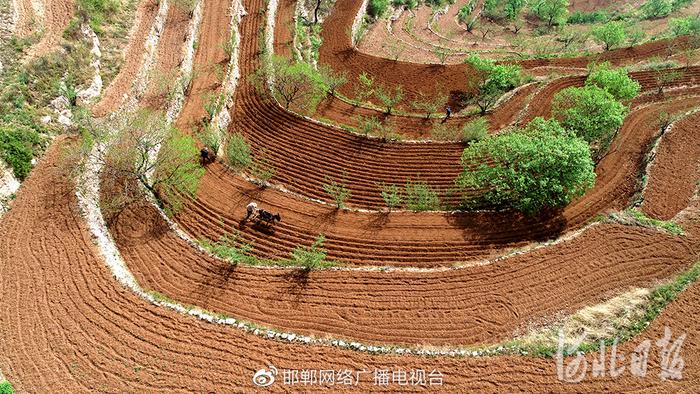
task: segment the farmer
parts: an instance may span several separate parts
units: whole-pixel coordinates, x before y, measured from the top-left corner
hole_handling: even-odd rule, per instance
[[[246,219],[247,220],[258,211],[257,205],[255,202],[251,202],[247,205],[246,210],[247,212],[245,220]]]
[[[452,114],[452,110],[450,106],[448,105],[446,108],[446,119],[450,118]]]
[[[209,162],[209,158],[210,154],[209,150],[207,146],[206,146],[200,150],[200,160],[202,165],[203,165]]]

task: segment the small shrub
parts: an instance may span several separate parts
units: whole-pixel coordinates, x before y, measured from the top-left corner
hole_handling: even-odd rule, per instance
[[[199,133],[198,137],[202,143],[206,146],[215,154],[219,151],[222,141],[222,132],[219,127],[213,124],[209,124]]]
[[[407,208],[413,211],[422,211],[439,210],[441,205],[440,199],[435,191],[424,181],[414,182],[409,180],[406,185],[405,192],[406,204]]]
[[[669,15],[673,10],[671,0],[649,0],[641,6],[641,9],[646,19],[662,18]]]
[[[77,0],[77,15],[84,21],[89,22],[90,26],[97,34],[101,34],[103,32],[102,27],[111,17],[119,11],[120,3],[116,0]]]
[[[403,198],[402,192],[397,185],[389,185],[381,184],[381,195],[390,212],[391,211],[402,204]]]
[[[386,109],[386,114],[391,114],[393,108],[402,100],[403,96],[403,89],[400,85],[395,88],[393,92],[391,90],[380,87],[374,89],[375,96],[380,100]]]
[[[351,197],[351,192],[344,183],[339,183],[334,180],[330,180],[325,184],[323,186],[324,191],[331,196],[337,208],[340,209],[345,207],[345,201]]]
[[[299,266],[309,270],[331,265],[333,263],[326,261],[327,253],[323,247],[326,238],[322,235],[319,235],[310,247],[299,246],[291,252],[290,261],[291,265]]]
[[[239,134],[232,134],[227,141],[227,158],[230,165],[236,169],[243,169],[249,166],[252,162],[251,149],[244,137]]]
[[[212,242],[206,239],[199,240],[199,244],[206,250],[216,256],[233,264],[243,263],[252,264],[255,262],[255,257],[250,256],[250,252],[252,251],[252,245],[239,241],[239,237],[236,233],[229,235],[224,235],[216,242]]]
[[[361,133],[366,136],[375,132],[381,129],[382,125],[378,118],[375,116],[369,116],[365,117],[360,115],[358,118],[358,128]]]
[[[459,130],[452,125],[443,122],[439,122],[434,124],[431,130],[431,135],[432,139],[436,140],[447,141],[453,141],[459,139]]]
[[[376,19],[380,17],[386,13],[388,9],[389,4],[389,0],[370,0],[367,7],[367,12],[371,17]]]
[[[488,134],[488,122],[486,118],[480,117],[465,124],[462,129],[462,142],[469,143],[479,141],[485,138]]]
[[[570,15],[568,19],[568,23],[573,24],[589,24],[607,21],[609,17],[605,11],[594,11],[590,12],[576,11]]]
[[[37,132],[27,127],[13,125],[9,126],[0,126],[0,155],[10,166],[13,170],[14,176],[20,180],[24,180],[31,170],[31,162],[33,158],[33,146],[39,143],[39,136]]]

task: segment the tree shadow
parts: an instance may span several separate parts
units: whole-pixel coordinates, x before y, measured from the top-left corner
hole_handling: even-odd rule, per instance
[[[281,276],[287,281],[287,285],[284,288],[284,292],[292,296],[294,304],[299,304],[304,292],[308,286],[311,270],[306,268],[295,268]]]
[[[389,219],[390,212],[386,211],[381,211],[372,215],[370,220],[368,224],[368,228],[372,230],[378,230],[384,227],[388,223]]]

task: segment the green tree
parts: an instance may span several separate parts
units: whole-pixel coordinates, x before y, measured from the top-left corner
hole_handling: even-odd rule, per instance
[[[672,4],[670,0],[649,0],[642,5],[641,9],[644,15],[648,19],[661,18],[669,15],[673,10]]]
[[[547,208],[559,208],[565,206],[574,198],[582,195],[594,185],[595,176],[594,167],[587,144],[572,133],[564,129],[554,120],[547,120],[536,118],[522,129],[496,135],[472,144],[463,151],[462,162],[465,169],[456,182],[459,188],[466,192],[476,190],[485,191],[481,197],[486,205],[512,208],[528,214],[533,214]],[[484,158],[490,158],[489,164],[484,163]],[[465,197],[465,202],[470,202],[469,197]]]
[[[552,115],[567,129],[573,131],[576,135],[589,143],[596,157],[600,157],[607,148],[623,122],[627,111],[626,107],[615,99],[612,94],[597,86],[590,85],[582,88],[572,87],[562,90],[554,96],[552,107]]]
[[[325,238],[323,235],[319,235],[311,246],[307,247],[300,246],[296,248],[291,252],[290,259],[293,265],[300,266],[308,270],[317,269],[328,263],[326,259],[327,253],[323,246],[325,242]]]
[[[380,17],[386,13],[388,9],[389,4],[389,0],[369,0],[367,7],[367,11],[370,16],[375,19]]]
[[[396,185],[391,185],[381,184],[381,195],[385,203],[390,211],[401,205],[403,198],[401,189]]]
[[[628,71],[624,68],[613,69],[610,64],[606,62],[601,64],[593,65],[590,73],[586,81],[586,85],[595,85],[609,92],[616,99],[621,101],[630,100],[636,97],[640,90],[640,84],[629,76]]]
[[[553,27],[551,26],[562,24],[566,22],[568,15],[569,0],[534,0],[530,6],[532,12],[542,20],[546,21],[548,27]]]
[[[418,111],[426,113],[426,119],[430,119],[431,115],[444,107],[447,103],[450,98],[446,95],[442,94],[432,97],[428,95],[421,91],[418,95],[419,99],[412,101],[411,104],[412,108]]]
[[[200,165],[198,159],[198,150],[192,137],[184,134],[167,123],[163,114],[149,111],[140,111],[125,119],[121,119],[103,128],[87,127],[84,131],[90,134],[89,141],[102,141],[107,148],[91,151],[97,161],[102,164],[102,178],[105,189],[112,193],[112,200],[109,205],[116,213],[133,201],[142,200],[144,189],[151,191],[161,205],[167,205],[171,212],[179,210],[185,199],[194,197],[204,170]]]
[[[403,89],[401,85],[396,86],[393,92],[386,88],[379,87],[375,88],[374,92],[376,97],[380,100],[386,109],[386,114],[390,114],[395,106],[402,100],[403,96]]]
[[[476,105],[480,108],[482,115],[492,108],[503,94],[521,84],[521,70],[520,66],[514,65],[497,65],[493,60],[483,58],[477,55],[472,55],[465,61],[473,69],[468,72],[468,89],[471,93],[468,103]]]
[[[526,0],[507,0],[504,6],[504,10],[506,17],[509,21],[514,21],[519,18],[522,11],[526,4]]]
[[[325,84],[325,87],[329,95],[334,95],[337,89],[346,83],[347,83],[347,76],[344,72],[340,73],[337,72],[329,66],[325,65],[319,65],[319,72],[321,77],[321,81]]]
[[[620,22],[612,21],[594,29],[593,28],[592,35],[596,40],[604,45],[606,51],[611,49],[624,43],[626,39],[626,33],[624,25]]]
[[[317,105],[327,94],[328,88],[319,72],[309,64],[305,62],[296,62],[274,54],[265,63],[253,76],[253,80],[260,92],[271,92],[272,96],[287,110],[293,110],[305,113],[313,113]]]
[[[669,29],[671,33],[674,37],[685,35],[693,35],[697,36],[700,35],[700,16],[690,16],[682,18],[674,18],[670,20],[669,25]]]
[[[359,104],[360,103],[365,102],[368,98],[374,94],[374,79],[364,72],[358,75],[358,80],[359,84],[356,86],[355,93],[355,103]]]
[[[333,180],[327,180],[327,183],[323,185],[323,188],[326,193],[329,194],[334,201],[336,208],[340,209],[345,207],[345,201],[351,197],[351,192],[344,183]]]

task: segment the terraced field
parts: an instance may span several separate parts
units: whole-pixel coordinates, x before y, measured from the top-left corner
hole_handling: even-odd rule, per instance
[[[380,185],[425,181],[451,206],[460,198],[452,193],[465,143],[417,141],[436,120],[356,106],[329,95],[310,118],[288,111],[252,85],[252,74],[263,66],[261,44],[268,38],[275,53],[290,58],[297,1],[201,0],[188,11],[175,2],[140,0],[119,72],[91,109],[94,118],[118,117],[140,108],[168,111],[176,127],[198,139],[208,95],[228,92],[227,83],[236,82],[228,105],[222,108],[231,120],[224,133],[244,135],[255,159],[264,158],[276,171],[265,188],[220,161],[207,165],[196,195],[170,218],[147,199],[127,206],[102,232],[89,208],[83,199],[84,178],[73,177],[81,158],[68,154],[81,144],[77,136],[58,136],[22,186],[0,226],[0,383],[4,377],[20,392],[254,392],[262,390],[252,379],[257,370],[274,366],[281,372],[267,391],[407,391],[396,383],[377,388],[376,370],[440,372],[440,381],[418,383],[414,390],[445,392],[694,392],[700,383],[700,322],[694,311],[700,302],[699,285],[691,283],[636,335],[616,349],[628,357],[648,340],[655,345],[669,327],[675,339],[684,333],[682,377],[660,374],[670,361],[652,345],[646,378],[636,377],[630,367],[619,374],[588,375],[578,383],[565,383],[553,357],[537,357],[502,348],[533,327],[543,326],[637,288],[653,289],[676,278],[700,260],[699,138],[700,65],[676,66],[679,76],[659,90],[658,70],[634,71],[629,75],[642,86],[607,154],[596,164],[596,186],[555,214],[530,216],[510,211],[386,211]],[[400,61],[376,55],[367,44],[397,39],[426,54],[437,42],[458,48],[458,43],[416,30],[414,36],[397,26],[406,23],[406,12],[394,22],[391,33],[374,26],[356,49],[348,33],[364,3],[360,0],[338,1],[323,22],[319,62],[349,76],[340,92],[350,98],[363,71],[389,86],[403,85],[407,104],[426,88],[426,93],[463,91],[473,73],[457,61],[467,54],[453,54],[448,65]],[[583,86],[590,56],[512,61],[540,77],[555,68],[561,77],[540,78],[516,91],[486,115],[491,135],[541,116],[549,117],[554,96],[566,87]],[[13,1],[15,36],[44,31],[22,62],[56,48],[76,8],[72,1]],[[327,258],[339,264],[328,269],[233,264],[202,249],[196,240],[215,241],[232,234],[252,248],[248,253],[261,261],[281,261],[322,234]],[[663,40],[606,52],[595,58],[619,65],[641,65],[660,54],[674,58],[692,43],[682,36],[673,47]],[[286,385],[283,369],[366,371],[355,385]],[[359,114],[394,121],[407,141],[388,141],[348,132],[330,123],[353,125]],[[243,220],[250,200],[282,216],[282,221],[269,228]],[[684,230],[682,236],[647,223],[631,222],[622,214],[633,204],[651,220],[670,221]],[[322,186],[331,180],[344,181],[352,194],[345,209],[337,209]],[[162,85],[179,85],[191,62],[192,75],[181,96],[166,94]],[[592,11],[606,2],[572,1],[571,9]],[[456,128],[478,116],[469,114],[444,121]],[[661,114],[677,115],[665,132],[659,133]],[[417,10],[413,24],[426,25],[431,14]],[[230,53],[223,43],[236,36],[241,43]],[[457,16],[454,6],[440,20],[446,24]],[[591,366],[599,355],[590,351],[584,357]],[[574,355],[561,361],[572,365]]]

